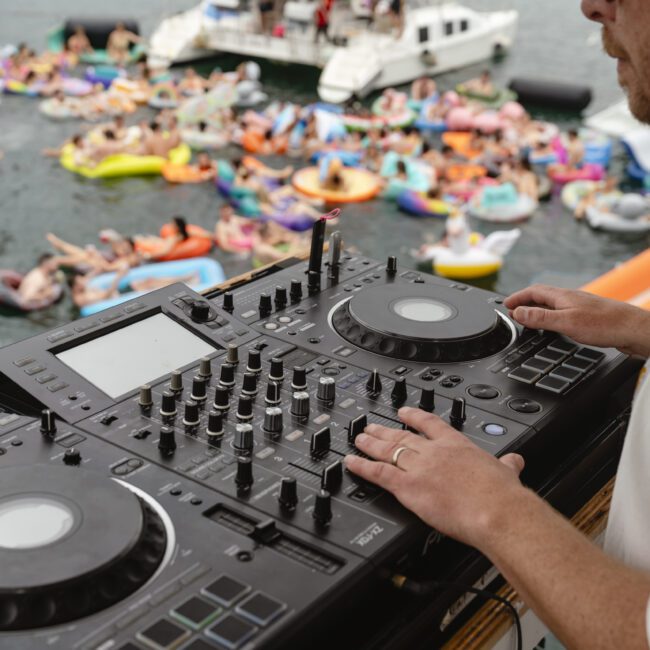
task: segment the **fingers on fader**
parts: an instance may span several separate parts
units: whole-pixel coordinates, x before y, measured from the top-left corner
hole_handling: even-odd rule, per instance
[[[354,455],[347,455],[344,460],[347,469],[360,477],[393,493],[405,475],[405,473],[392,465],[385,463],[368,460]]]
[[[453,430],[438,416],[422,410],[408,407],[404,407],[399,410],[398,414],[401,420],[408,426],[422,433],[430,439],[435,439],[439,438]]]

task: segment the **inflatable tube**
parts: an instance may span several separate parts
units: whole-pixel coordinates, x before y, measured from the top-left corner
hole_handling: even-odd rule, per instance
[[[464,157],[471,160],[480,156],[482,152],[471,148],[473,137],[472,133],[461,131],[449,131],[442,134],[442,142],[446,145],[450,146],[455,152]]]
[[[446,178],[450,181],[453,182],[474,181],[483,178],[487,175],[488,171],[486,168],[480,165],[466,164],[456,164],[448,167],[445,174]]]
[[[118,288],[122,292],[120,296],[82,307],[81,316],[88,316],[113,306],[120,304],[144,294],[145,292],[129,291],[130,283],[136,281],[154,278],[175,278],[183,279],[189,276],[196,276],[196,282],[192,282],[188,286],[198,292],[205,290],[223,282],[226,277],[220,264],[215,260],[207,258],[198,258],[191,260],[183,260],[143,265],[130,270],[121,280]],[[115,278],[115,273],[106,273],[98,276],[90,280],[89,286],[98,289],[105,289],[111,286]]]
[[[9,79],[5,80],[2,80],[2,89],[4,94],[13,95],[23,95],[31,97],[35,97],[39,95],[42,84],[36,84],[29,86],[22,82],[14,79]]]
[[[380,174],[383,177],[389,179],[387,184],[382,193],[382,198],[390,200],[395,200],[397,196],[407,190],[413,190],[419,192],[426,192],[429,188],[430,180],[422,166],[412,159],[408,157],[400,156],[394,152],[388,152],[384,157]],[[407,179],[402,179],[396,178],[398,164],[401,160],[405,164]]]
[[[286,228],[296,232],[303,232],[312,229],[314,224],[314,218],[308,214],[292,213],[281,211],[278,211],[268,214],[261,212],[258,218],[261,221],[272,221]]]
[[[148,105],[156,110],[171,109],[177,108],[181,100],[180,94],[173,83],[165,82],[161,82],[153,86],[150,97],[148,101]]]
[[[410,215],[416,217],[427,217],[446,218],[452,211],[452,206],[445,202],[438,199],[431,199],[424,193],[408,190],[397,195],[397,204],[400,209]]]
[[[597,181],[602,180],[605,176],[605,171],[603,167],[599,165],[584,164],[579,170],[562,170],[548,169],[548,175],[554,183],[562,185],[573,181],[582,180],[588,180]]]
[[[60,159],[61,165],[67,170],[89,178],[112,178],[130,176],[153,175],[161,174],[163,166],[167,162],[179,165],[184,165],[188,163],[191,157],[191,150],[186,144],[182,144],[170,151],[168,159],[157,156],[145,156],[130,154],[117,154],[106,157],[94,167],[78,166],[74,160],[74,145],[69,143],[63,147]]]
[[[430,120],[425,117],[421,115],[414,123],[415,128],[421,131],[425,131],[433,133],[443,133],[447,131],[448,127],[446,121],[442,119],[436,120]]]
[[[187,240],[179,242],[171,251],[164,255],[156,254],[160,251],[158,243],[145,239],[136,240],[136,250],[145,254],[159,261],[172,261],[200,257],[206,255],[212,248],[213,243],[212,240],[203,236],[206,232],[203,228],[189,224],[187,229],[190,236]],[[161,228],[161,236],[164,238],[173,236],[176,232],[174,226],[167,224]]]
[[[538,203],[529,197],[522,195],[518,195],[514,202],[504,203],[501,204],[497,202],[485,204],[484,199],[484,192],[489,188],[485,188],[482,192],[472,200],[468,206],[468,213],[472,216],[478,219],[494,223],[515,223],[525,221],[534,213],[538,206]],[[490,189],[501,190],[500,186]]]
[[[71,77],[62,79],[62,88],[65,94],[69,96],[80,97],[90,94],[93,90],[93,84],[85,80]]]
[[[352,203],[368,201],[377,196],[381,189],[380,177],[365,170],[353,168],[343,168],[341,172],[345,185],[345,190],[328,190],[322,188],[319,179],[319,167],[309,167],[298,171],[294,174],[292,182],[295,189],[308,196],[321,198],[330,203]]]
[[[253,129],[249,129],[242,135],[241,145],[245,151],[255,154],[268,155],[281,155],[286,154],[288,146],[288,139],[284,137],[273,138],[272,140],[266,139],[265,134]]]
[[[619,215],[610,211],[601,209],[595,206],[591,206],[587,208],[585,217],[588,224],[594,229],[620,233],[643,233],[650,232],[650,218],[626,219]]]
[[[110,90],[111,94],[116,95],[120,95],[126,97],[137,104],[144,105],[148,102],[151,92],[148,86],[144,90],[137,82],[127,79],[118,78],[111,83]]]
[[[561,193],[561,199],[564,206],[572,212],[574,212],[582,200],[588,195],[598,188],[601,184],[595,181],[573,181],[564,186]],[[621,192],[617,191],[605,194],[599,193],[596,198],[611,202],[622,196]]]
[[[228,136],[226,131],[200,131],[196,129],[191,129],[185,128],[181,130],[181,137],[183,141],[193,149],[197,150],[212,149],[221,149],[229,143]]]
[[[12,270],[4,269],[0,269],[0,307],[7,308],[25,313],[45,309],[49,307],[60,300],[63,294],[63,286],[59,283],[54,284],[51,298],[47,299],[27,301],[23,300],[18,291],[18,289],[23,279],[23,275]]]
[[[126,73],[123,69],[113,66],[101,65],[99,66],[90,66],[86,69],[84,77],[86,81],[92,84],[102,84],[107,90],[115,80],[126,75]]]
[[[54,99],[46,99],[39,103],[39,112],[49,118],[53,120],[61,121],[71,119],[75,119],[79,117],[79,115],[64,103],[62,103]]]
[[[192,184],[201,183],[213,180],[214,174],[210,172],[207,173],[202,171],[195,165],[178,165],[167,161],[162,168],[162,175],[168,183],[179,184]]]
[[[524,105],[532,105],[540,107],[576,112],[581,112],[592,102],[592,92],[591,87],[537,79],[515,78],[509,84],[509,89],[517,94],[519,102]]]
[[[611,161],[612,153],[612,141],[605,136],[596,132],[584,129],[580,131],[580,138],[584,145],[585,151],[583,162],[586,164],[592,164],[599,165],[603,167],[608,167]]]
[[[503,265],[503,260],[500,256],[479,247],[471,247],[468,252],[462,255],[455,254],[451,249],[442,246],[436,251],[433,261],[433,270],[435,274],[451,279],[462,280],[471,280],[490,276],[499,272]]]
[[[413,123],[416,118],[416,113],[405,103],[403,107],[396,111],[388,113],[384,113],[381,107],[381,102],[382,98],[381,96],[374,101],[371,109],[374,115],[381,119],[384,126],[391,128],[403,128]]]
[[[506,103],[517,101],[517,93],[509,89],[494,88],[494,92],[488,95],[475,92],[468,88],[463,84],[456,85],[456,92],[460,95],[472,100],[478,102],[487,108],[501,109]]]

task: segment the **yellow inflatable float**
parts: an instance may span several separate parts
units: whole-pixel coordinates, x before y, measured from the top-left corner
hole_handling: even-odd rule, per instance
[[[74,158],[74,145],[70,143],[63,147],[60,159],[61,165],[67,170],[81,175],[87,178],[113,178],[130,176],[157,175],[161,174],[164,165],[169,162],[178,165],[187,165],[191,158],[191,150],[189,146],[183,143],[169,152],[168,159],[160,156],[125,154],[115,154],[106,157],[94,167],[76,165]]]
[[[320,198],[329,203],[354,203],[367,201],[372,199],[378,195],[381,189],[381,181],[380,177],[366,170],[348,167],[342,168],[339,172],[343,181],[343,189],[327,189],[321,186],[320,176],[321,170],[317,167],[309,167],[298,171],[293,176],[292,183],[296,190],[308,196]]]

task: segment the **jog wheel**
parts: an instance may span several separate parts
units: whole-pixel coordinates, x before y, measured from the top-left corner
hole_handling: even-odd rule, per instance
[[[62,624],[100,611],[127,597],[148,581],[162,562],[167,544],[167,535],[163,521],[152,508],[127,488],[110,479],[80,469],[37,465],[2,469],[0,478],[0,630],[22,630]]]
[[[507,318],[495,310],[479,293],[459,291],[449,287],[425,284],[395,284],[373,288],[358,294],[337,308],[332,317],[332,325],[339,335],[357,347],[392,358],[411,361],[444,363],[470,361],[490,356],[506,348],[514,339],[515,329]]]

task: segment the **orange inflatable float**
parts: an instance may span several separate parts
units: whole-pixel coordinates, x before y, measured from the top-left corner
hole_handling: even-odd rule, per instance
[[[460,132],[450,131],[442,134],[442,139],[443,143],[451,147],[457,153],[470,160],[471,160],[480,156],[482,152],[471,148],[472,141],[474,136],[469,132]]]
[[[288,147],[288,138],[285,136],[276,136],[268,140],[264,133],[255,129],[248,129],[242,136],[241,144],[245,151],[256,154],[267,155],[271,155],[276,154],[281,155],[286,154]]]
[[[210,252],[213,245],[212,233],[196,225],[189,224],[187,227],[189,238],[176,244],[167,254],[161,255],[155,253],[160,250],[160,243],[154,240],[142,239],[144,240],[137,240],[135,245],[136,251],[144,253],[158,261],[171,261],[203,256]],[[160,235],[163,238],[169,238],[175,236],[177,231],[173,224],[166,224],[161,228]]]
[[[640,254],[582,287],[586,291],[603,297],[617,299],[650,310],[650,248]]]
[[[309,167],[297,171],[294,175],[292,181],[294,188],[305,195],[322,199],[328,203],[356,203],[370,200],[377,196],[381,190],[381,179],[377,175],[362,169],[345,167],[340,171],[344,184],[344,188],[339,190],[326,189],[321,186],[320,177],[320,169],[316,167]]]
[[[200,183],[215,179],[215,172],[212,170],[204,171],[200,170],[198,166],[194,165],[179,165],[168,162],[162,166],[162,175],[168,182],[177,184]]]
[[[447,168],[445,175],[448,180],[454,182],[472,181],[484,178],[487,174],[487,169],[484,167],[479,165],[465,164],[456,164]]]

